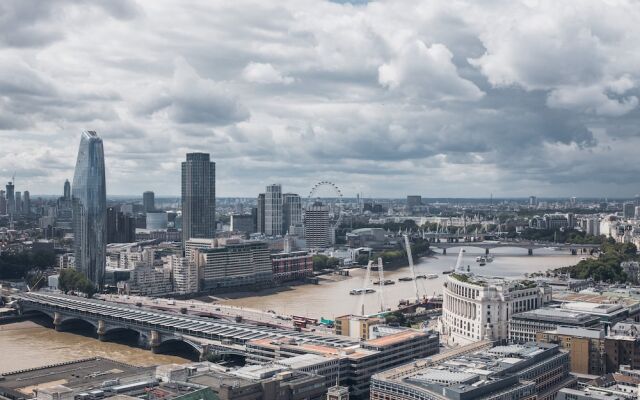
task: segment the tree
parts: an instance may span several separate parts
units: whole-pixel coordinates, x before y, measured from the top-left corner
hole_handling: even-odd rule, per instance
[[[80,272],[73,269],[64,269],[60,272],[58,284],[58,288],[65,293],[72,291],[82,292],[90,298],[95,294],[96,290],[95,286]]]

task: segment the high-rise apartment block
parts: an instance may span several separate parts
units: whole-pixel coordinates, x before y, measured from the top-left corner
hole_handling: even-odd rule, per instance
[[[302,210],[301,199],[299,195],[291,193],[287,193],[283,195],[283,233],[286,234],[287,233],[292,234],[294,229],[292,231],[291,227],[302,227]]]
[[[23,193],[22,212],[24,215],[29,215],[31,214],[31,210],[30,193],[29,191],[24,191]]]
[[[280,184],[273,184],[266,187],[265,198],[265,236],[281,236],[283,233],[283,208],[282,189]]]
[[[304,231],[307,248],[314,249],[320,249],[328,247],[333,243],[333,237],[334,233],[329,218],[329,208],[321,203],[316,202],[305,210],[304,223]]]
[[[210,155],[206,153],[188,153],[186,156],[186,161],[182,163],[182,232],[183,248],[185,242],[192,238],[214,238],[216,229],[215,218],[216,205],[215,190],[215,163],[210,161]]]
[[[20,215],[22,214],[22,205],[23,207],[22,200],[22,195],[20,191],[16,191],[15,194],[15,214]]]
[[[82,272],[92,282],[99,287],[103,286],[106,260],[106,244],[107,240],[106,219],[106,189],[103,144],[102,139],[93,131],[84,131],[81,136],[73,183],[73,222],[75,263],[76,269]]]
[[[155,210],[155,197],[154,192],[150,191],[145,191],[143,194],[143,204],[144,212],[154,212]]]

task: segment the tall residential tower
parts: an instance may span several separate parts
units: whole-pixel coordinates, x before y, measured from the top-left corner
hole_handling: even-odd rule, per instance
[[[283,208],[282,189],[280,184],[273,184],[266,187],[265,200],[265,236],[279,236],[283,234],[282,230],[283,228]]]
[[[73,222],[75,261],[76,269],[83,273],[92,282],[99,287],[103,287],[106,261],[106,189],[103,144],[102,139],[93,131],[84,131],[81,136],[73,183],[72,199],[73,203]]]
[[[182,163],[182,237],[183,249],[185,242],[192,238],[214,238],[216,229],[215,218],[216,203],[215,192],[215,163],[210,161],[210,155],[207,153],[188,153],[186,156],[186,161]]]

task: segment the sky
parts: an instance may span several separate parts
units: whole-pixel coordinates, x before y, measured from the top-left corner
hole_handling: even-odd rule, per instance
[[[153,189],[159,196],[180,194],[180,163],[190,151],[209,152],[217,164],[217,196],[256,196],[269,183],[282,183],[284,191],[306,195],[317,181],[330,180],[340,187],[345,196],[398,197],[416,193],[426,197],[589,196],[630,197],[640,192],[639,151],[640,1],[436,0],[422,1],[228,0],[4,0],[0,2],[0,180],[7,181],[15,171],[17,189],[37,194],[61,194],[64,180],[72,178],[81,131],[95,130],[104,140],[108,195],[130,195]]]

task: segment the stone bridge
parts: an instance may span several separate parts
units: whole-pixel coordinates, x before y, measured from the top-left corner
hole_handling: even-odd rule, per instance
[[[490,249],[501,248],[520,248],[527,249],[529,255],[533,255],[533,251],[536,249],[547,248],[551,247],[576,253],[582,249],[590,250],[595,249],[599,249],[602,245],[594,244],[557,244],[541,242],[526,241],[482,242],[450,242],[433,242],[429,244],[433,248],[439,248],[443,250],[443,254],[446,254],[447,249],[462,247],[472,247],[481,249],[485,249],[485,254],[489,254]]]
[[[227,321],[216,320],[194,316],[149,310],[137,307],[65,295],[31,292],[14,295],[18,302],[20,315],[44,314],[51,318],[55,329],[61,331],[77,329],[78,324],[93,326],[100,340],[109,340],[119,332],[132,332],[138,335],[138,344],[155,352],[162,352],[173,343],[185,343],[194,349],[202,359],[209,354],[233,354],[246,356],[246,344],[249,340],[268,338],[290,338],[320,344],[329,342],[339,347],[344,347],[355,344],[352,340],[335,336],[327,337],[282,329],[275,329]]]

